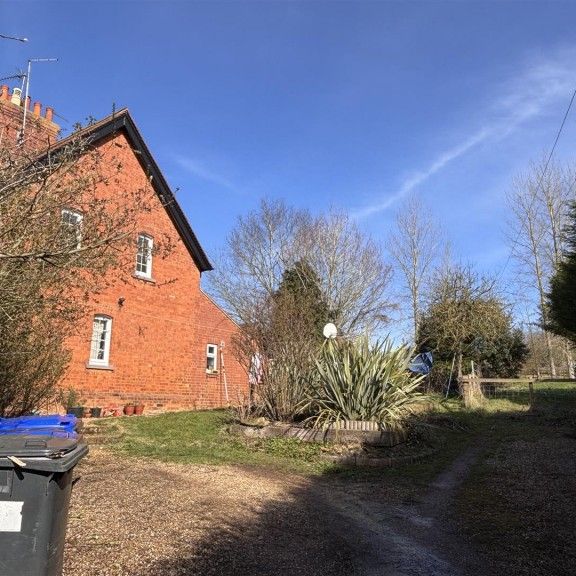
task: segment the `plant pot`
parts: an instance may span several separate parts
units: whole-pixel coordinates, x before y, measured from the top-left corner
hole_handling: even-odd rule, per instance
[[[128,404],[124,406],[124,414],[128,416],[133,415],[135,410],[135,406],[132,404]]]
[[[75,416],[78,418],[82,418],[83,417],[85,408],[81,406],[73,406],[67,408],[66,412]]]
[[[98,407],[93,407],[90,409],[91,415],[91,417],[96,418],[97,418],[101,417],[102,413],[102,408]]]
[[[121,416],[122,415],[122,411],[119,409],[116,409],[112,410],[112,416],[117,417]]]
[[[145,405],[141,404],[136,404],[134,408],[134,414],[137,415],[142,415],[145,407]]]

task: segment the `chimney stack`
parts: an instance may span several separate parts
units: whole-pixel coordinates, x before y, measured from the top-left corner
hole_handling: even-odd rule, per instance
[[[14,146],[31,151],[44,149],[49,145],[57,140],[60,127],[54,123],[54,108],[43,107],[40,102],[32,102],[31,98],[24,98],[21,88],[12,88],[6,85],[0,85],[0,133],[2,137],[0,143],[2,147]]]

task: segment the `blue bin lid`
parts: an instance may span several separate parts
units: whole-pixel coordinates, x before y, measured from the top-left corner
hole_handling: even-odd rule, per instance
[[[45,429],[51,428],[58,429],[63,429],[73,433],[77,423],[77,418],[73,415],[61,415],[50,415],[26,416],[11,418],[0,418],[0,431],[10,429],[12,430],[21,428],[28,429],[40,428]]]

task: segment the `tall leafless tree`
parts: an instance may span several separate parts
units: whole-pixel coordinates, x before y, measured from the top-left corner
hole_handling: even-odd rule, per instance
[[[417,196],[411,196],[404,204],[396,214],[395,227],[389,238],[388,246],[397,268],[402,282],[402,300],[407,301],[410,311],[409,315],[412,325],[413,341],[417,344],[418,332],[423,302],[423,293],[431,278],[435,263],[439,260],[443,251],[443,242],[438,228],[425,205]]]
[[[572,170],[544,161],[532,165],[529,172],[516,178],[511,191],[508,196],[508,205],[511,213],[510,238],[512,255],[518,264],[519,276],[524,292],[531,291],[535,294],[541,325],[545,328],[548,324],[548,315],[546,297],[554,270],[562,258],[564,243],[564,231],[568,206],[575,196],[574,177]],[[553,336],[550,332],[544,331],[551,377],[556,376],[557,368],[553,352]],[[564,341],[565,358],[569,374],[573,376],[573,365],[570,345]]]
[[[293,209],[280,201],[271,202],[263,200],[259,209],[238,220],[238,224],[227,239],[226,248],[218,263],[217,270],[210,275],[207,289],[242,324],[254,321],[280,284],[283,272],[299,262],[306,262],[318,277],[320,290],[341,333],[352,335],[376,328],[386,323],[391,306],[388,292],[392,268],[384,261],[381,249],[362,233],[345,214],[330,213],[314,217],[305,211]]]

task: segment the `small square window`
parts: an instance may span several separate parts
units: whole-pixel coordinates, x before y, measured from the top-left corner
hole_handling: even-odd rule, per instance
[[[65,247],[69,249],[78,249],[81,247],[82,237],[82,224],[83,216],[80,212],[69,209],[63,209],[61,215],[62,233]]]
[[[93,322],[93,328],[89,364],[100,366],[109,366],[109,359],[111,336],[112,319],[110,317],[102,315],[95,315]]]
[[[153,238],[145,234],[140,234],[138,237],[137,248],[136,267],[135,271],[136,275],[148,278],[152,278],[152,258]]]
[[[218,367],[217,351],[218,349],[217,345],[212,344],[208,344],[206,350],[206,372],[213,372],[217,371]]]

